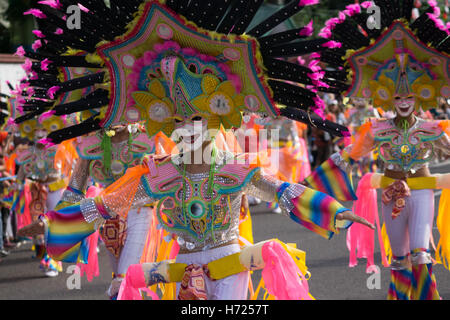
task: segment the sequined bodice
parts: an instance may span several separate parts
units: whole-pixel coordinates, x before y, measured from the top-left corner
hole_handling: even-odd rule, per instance
[[[139,133],[135,134],[131,141],[126,140],[121,142],[112,144],[111,153],[111,161],[109,170],[105,170],[105,164],[103,156],[103,151],[101,143],[102,139],[101,133],[98,133],[97,135],[85,141],[77,147],[78,152],[81,158],[88,160],[90,160],[89,171],[89,175],[95,182],[105,186],[109,185],[121,177],[125,173],[127,169],[141,164],[144,157],[155,152],[155,146],[153,140],[149,139],[146,133]]]
[[[386,168],[390,170],[407,172],[410,171],[415,171],[425,166],[435,156],[436,142],[445,135],[434,122],[428,122],[422,119],[417,118],[415,124],[408,129],[402,129],[397,127],[392,119],[386,120],[376,120],[372,122],[372,130],[375,143],[379,152],[379,156],[386,164]]]
[[[54,163],[54,159],[56,152],[56,147],[51,147],[47,149],[43,148],[38,148],[35,146],[33,146],[18,154],[17,161],[16,159],[17,164],[22,166],[25,177],[37,181],[46,181],[50,179],[56,179],[60,177],[59,171],[55,168]]]
[[[194,174],[183,171],[183,165],[168,164],[163,170],[168,175],[156,185],[148,175],[143,179],[145,188],[148,194],[159,200],[156,210],[159,223],[167,230],[177,234],[177,238],[180,245],[188,250],[208,249],[230,241],[239,237],[239,219],[243,189],[258,169],[253,170],[237,166],[216,165],[213,176],[214,183],[211,187],[210,172]]]

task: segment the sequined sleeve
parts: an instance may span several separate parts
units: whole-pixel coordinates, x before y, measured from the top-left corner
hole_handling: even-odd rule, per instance
[[[75,203],[79,202],[85,198],[85,195],[89,177],[89,169],[90,161],[82,159],[79,159],[74,169],[68,186],[64,192],[60,202]]]
[[[450,156],[450,139],[448,135],[444,132],[442,136],[437,140],[435,141],[434,146],[434,147],[438,149],[445,154],[445,155]]]
[[[247,194],[268,202],[272,202],[276,201],[279,205],[283,214],[312,231],[328,239],[332,237],[334,233],[338,232],[338,228],[346,228],[352,223],[346,222],[338,224],[336,217],[339,213],[350,210],[343,206],[333,198],[324,193],[309,188],[300,184],[293,184],[281,181],[266,175],[259,171],[253,177],[250,182],[243,191]]]
[[[80,209],[87,223],[95,222],[97,225],[101,225],[104,220],[112,218],[118,215],[125,215],[130,209],[142,207],[155,201],[155,199],[149,195],[141,179],[138,180],[130,184],[125,184],[113,192],[111,193],[104,194],[94,198],[89,198],[85,199],[80,202]],[[141,178],[145,180],[145,176]]]

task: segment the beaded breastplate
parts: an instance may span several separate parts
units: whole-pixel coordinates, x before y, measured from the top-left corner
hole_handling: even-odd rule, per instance
[[[143,178],[143,184],[149,196],[159,200],[157,207],[157,216],[160,224],[167,230],[177,234],[180,245],[190,250],[200,247],[204,248],[213,247],[226,242],[238,235],[239,219],[241,200],[241,190],[250,180],[258,169],[252,169],[248,166],[243,164],[217,164],[213,177],[214,182],[212,190],[208,190],[210,179],[209,173],[193,174],[186,172],[184,176],[183,165],[179,164],[172,157],[168,156],[163,158],[150,158],[148,162],[151,173]]]
[[[431,121],[427,121],[417,118],[416,123],[408,129],[402,129],[397,127],[394,123],[392,119],[372,120],[372,131],[379,150],[379,155],[386,164],[388,169],[405,172],[418,170],[431,160],[435,155],[435,151],[432,142],[440,138],[444,134],[437,122]]]
[[[105,170],[104,163],[104,151],[102,147],[102,133],[98,132],[97,134],[82,140],[82,141],[77,147],[77,152],[82,159],[91,160],[89,169],[90,175],[96,182],[104,185],[108,185],[112,183],[122,176],[123,176],[127,169],[141,164],[144,156],[155,152],[155,144],[153,139],[148,138],[147,134],[138,132],[134,135],[130,141],[126,140],[122,142],[112,144],[111,153],[111,161],[110,170]]]
[[[53,146],[49,148],[37,148],[36,146],[32,146],[26,150],[22,152],[18,152],[16,162],[17,164],[22,166],[26,177],[27,178],[38,181],[45,181],[49,178],[59,178],[59,173],[54,167],[54,159],[56,152],[57,147]]]

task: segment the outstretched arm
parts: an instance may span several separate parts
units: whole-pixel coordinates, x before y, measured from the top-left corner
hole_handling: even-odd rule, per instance
[[[137,207],[155,201],[146,192],[141,180],[142,174],[138,178],[136,175],[130,176],[128,173],[107,189],[113,192],[103,194],[97,197],[84,199],[77,203],[60,209],[56,211],[51,211],[42,216],[39,222],[33,224],[20,230],[20,234],[29,236],[34,232],[40,232],[44,231],[46,240],[47,251],[52,258],[59,261],[70,262],[77,262],[81,256],[85,255],[85,239],[94,232],[108,219],[115,217],[116,215],[133,207]]]
[[[299,184],[292,184],[278,180],[270,176],[265,175],[258,170],[244,190],[246,194],[254,196],[268,202],[278,202],[283,214],[287,215],[293,220],[320,235],[326,238],[330,238],[342,228],[346,228],[353,222],[361,223],[371,228],[375,227],[365,220],[355,215],[348,209],[344,207],[337,201],[328,195]]]

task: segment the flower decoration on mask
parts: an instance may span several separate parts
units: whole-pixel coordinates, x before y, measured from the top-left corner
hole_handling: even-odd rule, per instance
[[[242,116],[241,111],[244,104],[244,99],[243,95],[237,93],[233,83],[229,81],[220,82],[218,78],[211,74],[208,74],[203,77],[201,86],[203,93],[190,102],[199,110],[207,114],[208,114],[208,129],[219,129],[221,124],[226,129],[230,129],[234,127],[240,127],[242,120]]]
[[[412,88],[416,98],[416,111],[420,106],[423,110],[427,110],[431,108],[435,108],[437,99],[440,95],[437,89],[443,86],[443,80],[432,80],[428,75],[424,75],[421,77],[412,84]]]
[[[149,84],[147,92],[143,91],[137,91],[132,94],[138,108],[146,115],[141,118],[147,119],[147,132],[149,136],[154,136],[160,131],[161,131],[170,137],[174,129],[174,109],[172,101],[167,96],[165,87],[158,79],[154,79]]]
[[[34,119],[23,122],[19,126],[19,131],[21,136],[30,140],[34,140],[34,133],[37,127],[38,122]]]
[[[389,78],[382,74],[378,80],[378,81],[373,80],[369,81],[370,91],[372,95],[370,96],[373,100],[373,104],[376,108],[380,107],[387,111],[393,108],[393,101],[395,93],[395,85],[393,81]]]
[[[52,116],[54,117],[51,117],[42,121],[42,125],[44,129],[48,132],[51,132],[56,131],[62,129],[66,127],[66,122],[65,124],[64,118],[60,117]]]

